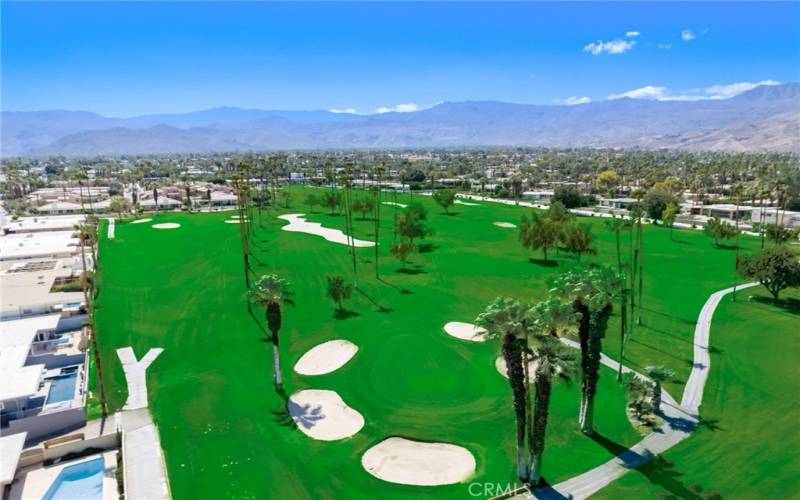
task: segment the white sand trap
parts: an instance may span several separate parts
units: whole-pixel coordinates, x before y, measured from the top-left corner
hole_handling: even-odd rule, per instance
[[[507,222],[494,222],[494,225],[503,228],[516,228],[517,226],[515,224]]]
[[[304,220],[305,214],[284,214],[277,217],[290,223],[282,227],[282,231],[301,232],[321,236],[328,241],[341,244],[348,244],[351,238],[341,231],[336,229],[325,228],[319,223],[309,222]],[[371,247],[375,246],[375,242],[366,241],[357,239],[353,239],[355,247]]]
[[[495,362],[495,366],[500,375],[507,379],[509,378],[508,376],[506,363],[503,356],[498,356]],[[532,359],[528,364],[528,378],[530,382],[534,382],[535,378],[535,371],[537,367],[537,363]]]
[[[444,443],[419,442],[397,437],[391,437],[370,448],[362,457],[362,466],[372,475],[387,482],[423,486],[432,486],[452,484],[462,482],[474,475],[477,463],[470,451],[460,446]]]
[[[330,441],[343,439],[351,436],[358,432],[364,425],[364,419],[361,414],[348,406],[335,391],[325,390],[302,390],[289,397],[288,408],[290,414],[300,430],[305,434],[317,440]]]
[[[400,203],[392,202],[382,202],[382,204],[387,205],[393,206],[397,206],[402,208],[406,208],[408,205]]]
[[[226,220],[223,222],[230,224],[239,224],[242,222],[239,220]]]
[[[158,224],[154,224],[151,228],[160,229],[173,229],[181,227],[181,225],[177,223],[162,223]]]
[[[477,342],[482,342],[486,341],[486,330],[470,323],[458,322],[448,322],[444,327],[445,332],[450,335],[459,339]]]
[[[465,202],[460,200],[455,200],[454,203],[457,204],[468,206],[480,206],[480,204],[476,203]]]
[[[346,364],[358,351],[358,347],[354,344],[346,340],[333,340],[318,345],[306,352],[297,362],[294,367],[295,372],[302,375],[320,375],[332,372]]]
[[[141,219],[138,219],[130,222],[133,224],[137,224],[144,223],[152,221],[152,218],[145,218]]]

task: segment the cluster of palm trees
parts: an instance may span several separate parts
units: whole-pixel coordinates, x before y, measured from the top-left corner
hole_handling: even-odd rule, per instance
[[[535,485],[540,482],[550,399],[553,386],[560,381],[570,381],[575,370],[576,360],[572,350],[561,341],[565,337],[577,337],[580,349],[581,404],[578,421],[581,431],[590,435],[594,432],[593,413],[598,381],[602,343],[614,302],[621,294],[623,277],[608,267],[588,267],[567,272],[557,279],[547,299],[534,305],[527,304],[511,298],[497,298],[476,318],[476,324],[486,329],[487,337],[501,340],[501,350],[510,384],[515,417],[517,442],[517,472],[520,480]]]
[[[558,251],[560,245],[573,254],[579,263],[583,254],[591,254],[595,252],[592,246],[594,242],[594,236],[589,225],[577,223],[561,202],[553,202],[546,213],[532,212],[530,217],[523,215],[520,226],[519,235],[519,240],[526,249],[542,249],[545,264],[549,263],[548,256],[548,249],[554,248]]]

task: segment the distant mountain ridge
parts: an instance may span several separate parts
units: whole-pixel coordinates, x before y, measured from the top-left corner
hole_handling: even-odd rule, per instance
[[[4,156],[154,154],[195,152],[250,151],[294,149],[515,146],[676,148],[698,150],[800,152],[800,83],[757,87],[730,99],[690,101],[656,101],[625,98],[571,106],[517,104],[492,101],[447,102],[418,112],[356,115],[323,111],[290,111],[247,109],[224,107],[182,114],[145,115],[131,118],[110,118],[84,111],[5,112],[1,114],[0,154]]]

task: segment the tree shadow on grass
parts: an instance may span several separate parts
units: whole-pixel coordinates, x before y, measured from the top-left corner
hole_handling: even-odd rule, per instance
[[[334,314],[334,318],[338,320],[345,320],[350,318],[362,316],[358,313],[353,311],[347,310],[341,309],[343,310],[337,310]]]
[[[557,261],[548,259],[548,260],[533,258],[529,258],[529,262],[543,267],[558,267],[558,263]]]
[[[385,307],[380,304],[373,299],[365,292],[361,288],[356,288],[356,291],[366,298],[371,303],[378,308],[377,312],[384,313],[390,313],[394,309]]]
[[[726,431],[723,427],[719,425],[719,419],[708,417],[710,418],[706,418],[700,417],[697,426],[701,428],[706,429],[713,432],[720,431]]]
[[[800,300],[793,298],[779,300],[777,303],[771,298],[759,296],[753,296],[752,301],[771,307],[777,307],[788,313],[795,315],[800,315]]]
[[[441,246],[430,243],[425,243],[417,246],[417,249],[419,253],[429,253],[439,248]]]
[[[394,271],[397,273],[411,275],[426,274],[428,273],[424,270],[420,268],[399,268]]]

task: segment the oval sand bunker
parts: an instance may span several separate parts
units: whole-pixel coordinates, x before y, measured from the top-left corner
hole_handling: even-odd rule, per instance
[[[343,439],[351,436],[358,432],[364,425],[364,418],[359,412],[349,407],[334,390],[303,390],[291,395],[287,404],[289,412],[297,427],[305,434],[317,440],[330,441]]]
[[[465,481],[475,473],[476,463],[472,454],[465,448],[451,444],[422,442],[396,437],[391,437],[370,448],[362,457],[362,467],[377,478],[393,483],[424,486],[432,486],[452,484]]]
[[[495,363],[495,367],[499,374],[505,378],[508,379],[507,365],[503,356],[501,355],[496,358]],[[535,378],[535,373],[537,366],[536,361],[531,359],[528,363],[528,378],[530,382],[534,382]]]
[[[318,345],[306,352],[297,362],[294,367],[295,372],[304,375],[320,375],[332,372],[346,364],[358,351],[358,347],[354,344],[346,340],[333,340]]]
[[[515,224],[507,222],[494,222],[494,225],[503,228],[515,228],[516,226]]]
[[[176,223],[162,223],[158,224],[154,224],[151,228],[160,229],[173,229],[181,227],[180,224]]]
[[[470,323],[460,322],[448,322],[444,327],[445,332],[450,335],[459,339],[477,342],[482,342],[486,341],[486,330]]]
[[[144,223],[152,221],[152,218],[145,218],[141,219],[138,219],[130,222],[133,224],[137,224]]]

